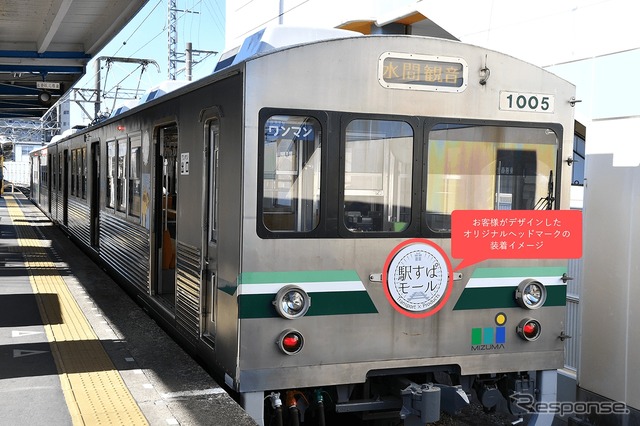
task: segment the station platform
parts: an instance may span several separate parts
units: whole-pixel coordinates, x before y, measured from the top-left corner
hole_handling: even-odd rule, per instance
[[[252,425],[256,424],[210,375],[174,342],[132,299],[56,227],[21,192],[5,192],[0,201],[0,425]]]

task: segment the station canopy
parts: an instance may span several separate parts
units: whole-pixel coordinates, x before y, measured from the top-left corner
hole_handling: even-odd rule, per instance
[[[85,74],[87,64],[135,15],[149,0],[0,0],[0,119],[38,119]]]

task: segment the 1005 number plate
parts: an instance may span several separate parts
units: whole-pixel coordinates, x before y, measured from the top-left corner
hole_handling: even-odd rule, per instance
[[[500,99],[499,106],[500,110],[530,112],[553,113],[555,106],[555,98],[553,95],[529,93],[523,93],[503,91],[500,94]]]

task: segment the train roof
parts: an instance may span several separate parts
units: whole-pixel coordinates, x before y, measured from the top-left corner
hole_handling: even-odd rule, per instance
[[[284,47],[317,41],[322,41],[363,35],[359,32],[348,30],[332,28],[316,27],[307,27],[283,25],[278,25],[264,28],[247,37],[240,46],[237,46],[228,50],[223,53],[214,69],[215,72],[241,62],[251,57]]]
[[[141,105],[158,98],[192,82],[183,80],[166,80],[152,87],[146,91],[140,99],[131,99],[124,102],[114,109],[108,117],[111,118],[123,113],[139,105]]]
[[[157,98],[186,85],[192,82],[185,80],[166,80],[155,86],[147,90],[137,103],[138,104],[143,104]]]
[[[363,36],[359,32],[341,29],[321,27],[308,27],[283,25],[264,28],[247,37],[242,44],[224,52],[221,56],[215,68],[213,73],[244,61],[249,58],[285,47],[311,42],[358,36]],[[108,118],[112,118],[137,106],[142,105],[193,82],[184,80],[167,80],[147,90],[139,100],[131,100],[121,104],[111,112]]]
[[[148,90],[140,100],[134,100],[120,105],[105,119],[100,121],[99,124],[119,118],[119,115],[127,113],[131,110],[137,110],[149,104],[159,102],[158,98],[170,93],[172,98],[209,84],[213,81],[226,78],[229,72],[232,72],[244,62],[273,53],[305,44],[311,44],[344,39],[362,39],[384,37],[406,37],[429,38],[451,43],[462,43],[457,40],[419,35],[395,34],[384,34],[366,35],[356,31],[334,28],[306,27],[282,25],[263,28],[246,38],[241,45],[226,51],[222,54],[213,72],[209,75],[194,81],[166,81]],[[56,138],[56,141],[71,136],[66,134]],[[473,46],[478,49],[489,50],[478,46]],[[91,124],[89,128],[99,123],[95,122]],[[506,56],[510,56],[500,52],[494,52]]]

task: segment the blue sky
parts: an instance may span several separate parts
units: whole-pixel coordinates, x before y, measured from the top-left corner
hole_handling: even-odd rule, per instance
[[[155,60],[160,68],[160,73],[154,65],[149,65],[143,73],[138,64],[115,62],[108,68],[102,63],[101,76],[103,96],[102,111],[111,110],[125,101],[113,99],[117,92],[134,93],[138,88],[138,98],[147,89],[168,79],[168,61],[167,0],[149,0],[147,4],[133,19],[96,57],[122,57]],[[176,0],[177,12],[177,32],[178,36],[177,49],[178,53],[184,53],[186,42],[191,42],[194,50],[213,51],[222,52],[224,47],[225,29],[225,0]],[[193,55],[194,61],[202,61],[193,67],[193,81],[211,73],[217,61],[218,55],[204,56]],[[76,84],[75,88],[94,89],[95,83],[94,60],[87,65],[86,75]],[[185,72],[177,74],[177,79],[185,79]],[[72,108],[72,117],[80,112]],[[73,120],[72,125],[83,119],[78,118]],[[85,107],[93,113],[93,108]],[[185,64],[178,64],[179,69]]]

